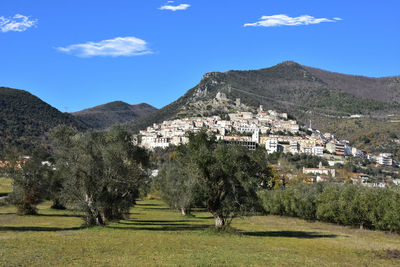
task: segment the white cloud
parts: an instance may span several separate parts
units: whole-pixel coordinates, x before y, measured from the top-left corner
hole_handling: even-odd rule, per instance
[[[294,26],[303,25],[318,24],[324,22],[333,22],[341,20],[341,18],[327,19],[329,18],[316,18],[312,16],[308,15],[304,15],[297,17],[290,17],[284,14],[280,14],[278,15],[266,16],[262,16],[260,20],[258,22],[252,23],[247,23],[243,25],[246,27],[251,26],[260,27],[264,27],[287,26]]]
[[[342,18],[336,17],[332,19],[339,21],[344,20]]]
[[[141,39],[134,37],[117,37],[117,38],[105,40],[98,42],[89,42],[81,44],[75,44],[64,47],[58,47],[57,49],[60,51],[82,57],[105,56],[117,57],[120,56],[136,56],[150,54],[153,52],[147,47],[147,42]]]
[[[21,15],[22,14],[17,14],[10,18],[5,18],[4,16],[0,16],[0,31],[3,32],[14,31],[18,32],[22,32],[33,26],[37,25],[37,19],[31,19],[27,16]]]
[[[169,4],[159,7],[161,8],[158,9],[163,10],[169,10],[174,11],[181,10],[185,10],[191,6],[188,4],[182,4],[174,6],[175,5],[168,5],[171,3],[173,3],[173,1],[168,1],[168,2]]]

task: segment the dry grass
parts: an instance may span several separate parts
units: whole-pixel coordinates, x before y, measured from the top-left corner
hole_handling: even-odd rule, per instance
[[[233,225],[240,234],[225,234],[212,231],[213,220],[208,213],[199,211],[194,213],[195,217],[183,217],[177,212],[169,210],[160,200],[138,201],[138,206],[132,209],[130,219],[110,224],[106,227],[80,228],[81,219],[68,211],[56,211],[49,209],[50,203],[45,203],[40,206],[40,216],[16,216],[14,207],[0,207],[0,266],[19,266],[70,265],[89,266],[93,265],[110,266],[151,266],[155,265],[204,266],[214,265],[221,266],[319,266],[323,265],[346,266],[380,266],[399,265],[400,236],[381,232],[355,229],[317,222],[312,223],[297,219],[271,216],[234,219]]]

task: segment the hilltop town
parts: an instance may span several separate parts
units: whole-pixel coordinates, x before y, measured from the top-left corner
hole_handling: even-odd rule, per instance
[[[240,103],[240,99],[236,99],[235,104],[237,108],[236,112],[206,117],[188,117],[165,121],[159,124],[154,124],[146,129],[139,132],[138,141],[140,146],[152,150],[159,148],[163,149],[188,143],[188,132],[197,132],[204,129],[216,136],[217,141],[221,141],[230,144],[237,144],[245,146],[250,150],[254,150],[258,147],[263,148],[270,154],[278,152],[296,154],[302,153],[325,158],[331,168],[338,164],[345,164],[346,158],[350,157],[363,159],[381,166],[399,167],[398,163],[393,160],[391,153],[381,153],[377,155],[367,153],[353,146],[346,140],[340,140],[330,133],[324,133],[306,126],[301,126],[295,119],[290,119],[287,113],[280,113],[274,110],[264,110],[263,106],[259,107],[255,113],[250,111],[249,107]],[[335,176],[335,170],[326,168],[320,164],[319,168],[304,168],[302,173],[315,175],[318,181],[322,181],[324,176]],[[368,175],[361,173],[357,175],[357,181],[368,185]],[[213,101],[218,102],[229,101],[224,93],[219,92]],[[384,187],[385,183],[375,183],[368,186],[375,186]]]

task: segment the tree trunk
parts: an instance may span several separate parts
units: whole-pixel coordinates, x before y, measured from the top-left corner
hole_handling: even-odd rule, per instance
[[[86,219],[86,225],[89,226],[103,226],[105,225],[103,217],[102,217],[100,212],[96,210],[92,209],[88,212]]]
[[[95,220],[96,218],[96,224],[97,226],[101,226],[105,225],[104,222],[104,221],[101,215],[99,214],[101,213],[97,213]]]
[[[215,227],[218,228],[225,226],[225,219],[221,216],[217,214],[214,214],[215,223]]]
[[[187,209],[185,208],[181,208],[181,212],[183,216],[187,215]]]
[[[100,211],[95,207],[94,207],[93,203],[92,198],[87,195],[86,196],[86,201],[88,209],[88,217],[87,224],[90,226],[94,225],[101,226],[105,225],[103,218],[101,215]]]
[[[20,205],[18,205],[18,214],[25,215],[37,215],[37,210],[36,206],[32,205],[28,203],[24,203]]]
[[[55,198],[53,201],[53,205],[50,207],[53,209],[65,210],[67,208],[62,204],[61,203],[58,198]]]

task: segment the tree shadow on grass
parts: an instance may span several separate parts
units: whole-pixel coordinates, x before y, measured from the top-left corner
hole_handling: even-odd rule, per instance
[[[264,231],[260,232],[241,232],[241,234],[247,236],[268,237],[279,237],[300,238],[309,239],[322,238],[334,238],[339,237],[338,235],[330,234],[326,234],[315,232],[295,231]]]
[[[170,223],[153,224],[151,225],[156,226],[179,226],[181,227],[186,226],[189,224],[183,223],[176,223],[172,222]],[[119,222],[119,224],[126,225],[137,225],[142,226],[144,225],[148,226],[149,225],[148,223],[134,222]]]
[[[159,206],[163,206],[165,205],[157,204],[152,204],[148,203],[144,204],[142,203],[138,203],[134,206],[145,206],[143,207],[147,206],[150,207]]]
[[[135,222],[149,224],[155,224],[172,223],[189,222],[193,222],[190,220],[140,220],[130,219],[125,221],[131,222]]]
[[[206,229],[210,227],[210,225],[198,224],[173,224],[175,225],[169,224],[148,225],[142,224],[144,225],[142,225],[138,227],[123,227],[107,226],[107,228],[115,229],[120,230],[144,231],[189,231],[202,230]]]
[[[198,219],[214,219],[214,217],[213,216],[201,217],[196,216],[195,218]]]
[[[163,211],[169,210],[169,211],[173,210],[167,207],[137,207],[146,211],[164,210]]]
[[[80,230],[86,228],[85,226],[75,227],[60,228],[58,227],[43,227],[25,226],[0,226],[0,232],[2,231],[6,231],[25,232],[29,231],[40,232],[50,232],[65,231]]]
[[[129,220],[120,221],[119,223],[122,227],[114,226],[108,226],[108,228],[126,230],[136,230],[159,231],[174,231],[197,230],[201,230],[211,227],[207,224],[196,224],[192,222],[194,221],[188,220],[139,220],[131,219]]]
[[[0,216],[10,215],[25,216],[31,216],[48,217],[73,217],[80,218],[84,217],[82,215],[68,214],[42,214],[28,215],[24,215],[18,214],[14,212],[10,212],[12,213],[0,213]]]
[[[71,217],[80,218],[84,217],[82,215],[72,214],[38,214],[33,216],[51,217]]]
[[[134,207],[145,208],[143,209],[154,210],[172,210],[168,207],[163,206],[165,205],[158,204],[154,204],[148,203],[144,204],[140,203],[138,203],[134,205],[136,206]]]

